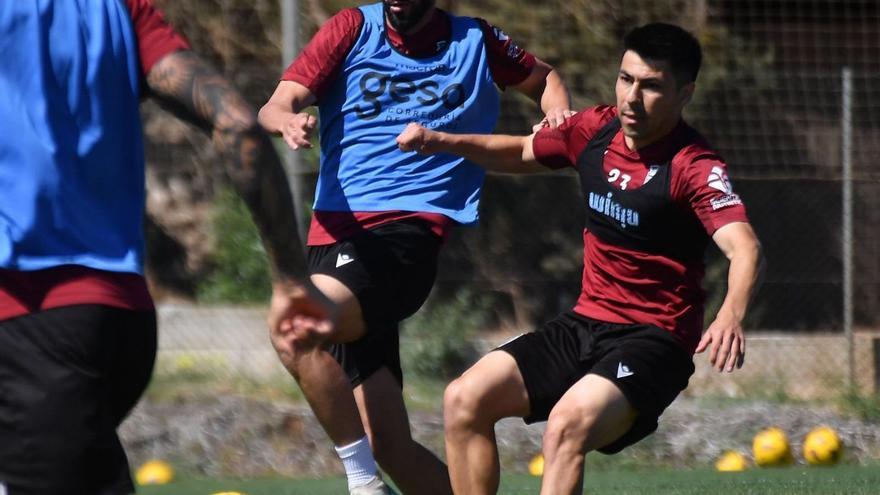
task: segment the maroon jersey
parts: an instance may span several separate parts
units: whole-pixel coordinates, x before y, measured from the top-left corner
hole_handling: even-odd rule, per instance
[[[162,12],[153,5],[153,0],[125,0],[137,38],[142,72],[145,76],[152,69],[153,65],[166,55],[176,51],[190,49],[189,44],[185,38],[174,30],[166,21]]]
[[[281,79],[296,82],[304,86],[320,100],[326,90],[333,81],[351,48],[358,38],[364,17],[358,8],[343,9],[324,24],[284,73]],[[453,224],[452,220],[442,215],[419,212],[386,211],[378,212],[342,212],[314,211],[308,238],[308,245],[331,244],[363,230],[407,218],[418,218],[428,223],[436,234],[445,238]],[[521,83],[531,74],[535,64],[535,57],[517,45],[499,29],[482,19],[477,19],[482,29],[491,73],[495,83],[502,89]],[[431,56],[439,51],[451,35],[451,21],[446,13],[438,9],[428,24],[417,32],[406,36],[396,32],[389,24],[385,24],[387,37],[396,50],[408,56],[417,57]]]
[[[667,136],[645,148],[635,151],[629,149],[616,122],[617,109],[609,106],[598,106],[583,110],[557,129],[542,129],[534,138],[534,152],[538,161],[551,168],[577,167],[582,179],[589,220],[584,231],[584,267],[581,294],[574,310],[588,317],[607,322],[653,324],[672,332],[690,352],[694,351],[702,333],[704,293],[701,287],[704,270],[702,249],[717,229],[731,222],[748,222],[745,207],[732,190],[724,162],[691,127],[682,121]],[[598,141],[603,149],[594,149]]]
[[[22,272],[11,270],[0,270],[0,320],[23,315],[36,311],[79,304],[98,304],[133,310],[149,310],[154,308],[144,277],[135,274],[107,272],[79,266],[68,265],[34,272]],[[175,51],[189,49],[189,43],[166,22],[161,12],[153,5],[152,0],[126,0],[135,33],[137,37],[141,70],[145,76],[161,58]]]

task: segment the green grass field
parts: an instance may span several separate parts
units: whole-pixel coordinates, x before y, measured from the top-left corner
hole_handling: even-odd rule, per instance
[[[839,466],[830,468],[815,468],[797,467],[759,470],[755,469],[740,473],[720,473],[710,470],[643,470],[587,472],[585,493],[596,495],[851,495],[877,495],[880,491],[880,467]],[[236,491],[251,495],[334,495],[346,493],[344,479],[335,478],[323,480],[255,480],[233,481],[185,479],[167,485],[142,487],[137,493],[144,495],[207,495],[224,491]],[[503,478],[499,494],[533,494],[538,492],[541,479],[525,475],[508,475]]]

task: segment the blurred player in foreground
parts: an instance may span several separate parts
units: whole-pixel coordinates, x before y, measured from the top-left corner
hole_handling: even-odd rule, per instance
[[[4,2],[0,15],[0,163],[0,494],[121,494],[134,492],[128,462],[115,430],[140,397],[149,380],[156,352],[156,313],[143,276],[144,149],[139,111],[140,98],[145,92],[209,132],[217,149],[222,151],[230,178],[250,209],[266,246],[275,279],[269,323],[275,327],[304,311],[322,320],[331,306],[315,293],[305,274],[305,262],[295,227],[293,207],[284,172],[268,138],[257,125],[255,113],[225,79],[190,51],[187,42],[170,27],[149,0],[20,0]]]

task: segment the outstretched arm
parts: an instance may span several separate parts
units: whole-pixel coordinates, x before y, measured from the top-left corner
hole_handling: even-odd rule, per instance
[[[323,299],[315,291],[308,279],[302,245],[297,233],[294,207],[285,172],[268,136],[258,125],[255,113],[235,88],[211,66],[191,51],[178,51],[165,56],[152,67],[146,78],[149,89],[162,105],[181,117],[198,125],[209,133],[216,148],[225,158],[226,170],[236,190],[248,207],[259,231],[268,256],[273,280],[273,308],[269,316],[278,320],[269,324],[280,325],[279,304],[283,299],[312,314],[327,314]]]
[[[535,159],[532,145],[534,135],[526,136],[467,134],[454,134],[430,130],[418,124],[410,123],[397,138],[398,147],[403,151],[412,151],[422,154],[449,153],[464,157],[488,170],[503,173],[534,173],[548,170]]]
[[[705,332],[696,350],[697,354],[710,348],[709,362],[720,371],[731,371],[742,366],[745,354],[745,337],[741,325],[751,299],[758,286],[764,270],[764,263],[759,241],[749,223],[742,222],[734,222],[720,228],[713,236],[714,241],[730,261],[727,293],[715,319]]]

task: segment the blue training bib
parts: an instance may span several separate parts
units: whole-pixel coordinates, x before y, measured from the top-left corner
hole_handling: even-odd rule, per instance
[[[141,273],[143,255],[144,161],[139,106],[139,68],[136,36],[127,10],[122,0],[19,0],[4,2],[0,10],[0,52],[4,57],[0,69],[0,137],[0,207],[0,269],[35,270],[66,264],[75,264],[104,270]]]
[[[456,133],[492,133],[499,113],[499,97],[490,72],[482,31],[477,21],[471,18],[451,16],[452,38],[434,57],[410,58],[396,51],[386,37],[382,3],[360,7],[365,19],[360,35],[346,58],[340,73],[319,106],[320,118],[321,164],[314,209],[324,211],[417,211],[443,214],[464,225],[478,221],[478,203],[484,175],[483,169],[459,157],[447,154],[424,156],[399,151],[395,139],[411,121],[429,128]]]

